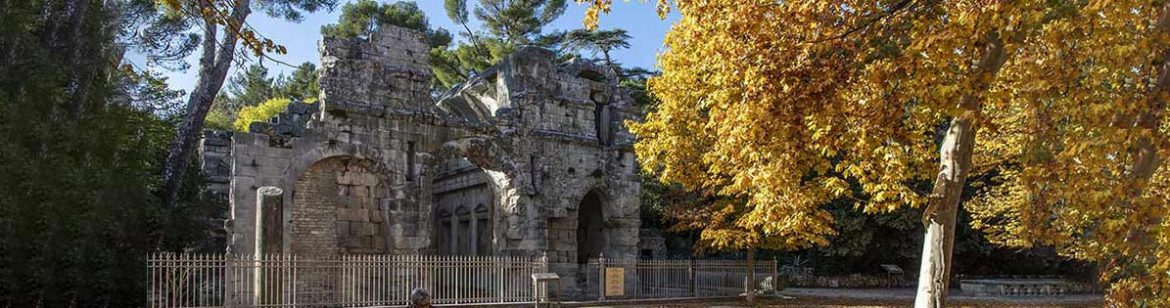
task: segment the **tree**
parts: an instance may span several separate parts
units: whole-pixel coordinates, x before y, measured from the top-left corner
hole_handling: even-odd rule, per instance
[[[157,2],[170,10],[173,16],[178,16],[191,21],[190,25],[202,28],[200,44],[199,76],[186,104],[181,123],[168,151],[166,163],[162,167],[164,183],[162,202],[169,208],[174,208],[180,194],[196,140],[202,130],[207,114],[221,89],[231,65],[236,58],[238,43],[242,40],[248,49],[259,55],[268,52],[284,53],[285,48],[268,39],[264,39],[248,28],[246,22],[254,7],[264,10],[268,15],[292,21],[300,21],[302,12],[314,12],[321,9],[332,9],[336,0],[286,0],[266,1],[236,0],[232,1],[212,0],[186,1],[166,0]]]
[[[404,1],[382,4],[372,0],[361,0],[345,4],[342,8],[342,14],[337,24],[323,26],[321,30],[322,35],[327,37],[348,38],[363,36],[367,36],[371,33],[377,32],[383,25],[390,25],[427,32],[430,30],[427,18],[414,2]]]
[[[1032,225],[1051,224],[1067,234],[1043,233],[1046,243],[1066,243],[1104,255],[1115,253],[1155,270],[1163,266],[1151,250],[1118,243],[1141,242],[1156,249],[1164,227],[1164,202],[1138,202],[1165,196],[1157,185],[1115,185],[1100,174],[1122,174],[1120,183],[1157,183],[1151,156],[1165,152],[1164,135],[1155,136],[1156,118],[1165,107],[1160,85],[1161,55],[1165,42],[1155,18],[1164,8],[1147,2],[1099,3],[1022,1],[992,3],[890,1],[835,3],[777,3],[773,1],[662,1],[678,9],[683,17],[666,37],[667,52],[659,59],[664,74],[650,80],[650,91],[662,100],[658,110],[631,130],[641,138],[634,147],[645,167],[659,174],[661,179],[701,191],[715,200],[741,199],[745,202],[711,202],[708,206],[716,226],[727,225],[764,235],[756,238],[705,226],[701,237],[716,245],[736,239],[789,248],[825,245],[825,237],[835,232],[823,205],[837,198],[855,198],[864,211],[876,213],[923,205],[926,232],[916,307],[937,307],[945,304],[960,197],[969,176],[994,167],[1031,175],[990,200],[1027,199],[1003,211],[1010,214],[1031,206],[1048,215],[1023,215],[1024,221],[1005,221],[1013,229],[1034,232]],[[1143,280],[1113,285],[1114,290],[1145,288],[1139,295],[1149,301],[1164,295],[1166,277],[1150,270]],[[1122,197],[1117,221],[1083,214],[1116,197]],[[1088,180],[1071,187],[1057,184],[1068,179],[1043,171],[1074,170]],[[597,0],[587,13],[587,23],[608,9],[609,0]],[[1090,187],[1117,189],[1113,194],[1083,195]],[[1066,160],[1034,159],[1067,150]],[[1085,99],[1099,104],[1089,112],[1079,111]],[[846,180],[859,182],[861,194],[851,193]],[[1090,49],[1068,44],[1064,39],[1084,40]],[[1077,64],[1063,69],[1047,69],[1064,61]],[[996,138],[976,145],[977,133]],[[917,189],[913,183],[932,183],[930,190]],[[1073,257],[1088,257],[1074,249],[1064,251]],[[1078,245],[1077,237],[1098,238]],[[1052,194],[1044,203],[1033,199]],[[990,164],[972,164],[974,157]],[[1047,175],[1048,181],[1029,182]]]
[[[542,33],[543,27],[547,25],[563,14],[567,6],[566,0],[479,0],[472,11],[474,16],[480,21],[491,35],[502,40],[509,45],[516,46],[535,42]],[[445,7],[453,21],[465,25],[467,20],[467,8],[468,4],[466,0],[446,0]],[[467,33],[471,35],[469,28]]]
[[[442,88],[448,88],[463,82],[469,77],[495,64],[508,55],[519,46],[529,44],[547,47],[561,43],[558,33],[543,34],[544,27],[563,14],[567,4],[564,0],[479,0],[470,11],[470,4],[465,0],[446,0],[444,4],[449,18],[454,22],[463,26],[466,32],[462,33],[470,43],[445,46],[432,45],[431,58],[433,71]],[[467,26],[469,19],[469,10],[483,25],[487,33],[477,33]]]
[[[286,110],[287,106],[292,103],[292,100],[285,98],[271,98],[260,104],[253,106],[245,106],[240,110],[236,119],[232,125],[235,130],[244,132],[248,131],[251,123],[256,122],[266,122],[271,118]]]
[[[279,97],[287,97],[294,100],[303,101],[316,101],[319,95],[320,88],[316,66],[310,62],[305,62],[298,66],[287,78],[282,76],[277,78],[275,87],[274,96]]]
[[[1003,184],[981,190],[971,208],[976,215],[976,227],[987,231],[992,240],[1015,248],[1049,244],[1065,255],[1101,263],[1102,281],[1110,286],[1107,297],[1113,306],[1170,306],[1170,262],[1170,221],[1166,218],[1170,191],[1170,169],[1162,162],[1170,151],[1168,123],[1164,120],[1170,88],[1170,45],[1165,36],[1170,33],[1170,3],[1120,2],[1074,8],[1080,11],[1066,21],[1044,29],[1018,52],[1029,61],[1006,67],[1003,74],[1009,83],[1026,84],[1033,78],[1050,79],[1057,75],[1061,81],[1012,89],[1006,102],[988,124],[987,144],[991,146],[979,160],[984,164],[1005,161],[996,180]]]
[[[77,306],[128,307],[145,306],[145,255],[164,244],[159,239],[164,229],[172,228],[164,222],[156,188],[160,186],[157,172],[174,126],[163,118],[182,93],[168,89],[164,78],[135,69],[121,58],[126,48],[172,53],[183,46],[159,41],[144,44],[135,29],[151,29],[165,22],[149,1],[89,0],[41,0],[37,1],[0,1],[0,102],[0,171],[0,307],[52,307]],[[192,215],[170,221],[181,225],[207,217]],[[170,54],[153,54],[150,61],[169,61]],[[194,248],[181,243],[174,246]],[[168,40],[159,33],[158,40]]]
[[[246,106],[254,106],[259,104],[272,97],[274,93],[274,79],[268,76],[268,69],[258,64],[252,64],[244,71],[231,78],[227,86],[229,95],[228,104],[224,107],[228,110],[236,110]]]
[[[600,30],[595,30],[577,29],[567,33],[564,39],[564,44],[568,46],[570,50],[588,50],[593,52],[602,54],[608,66],[614,67],[615,65],[610,55],[610,51],[617,49],[625,49],[630,47],[629,41],[631,38],[624,29]]]

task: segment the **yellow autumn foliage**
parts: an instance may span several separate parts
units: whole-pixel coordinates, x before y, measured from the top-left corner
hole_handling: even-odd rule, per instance
[[[662,75],[650,80],[648,88],[662,103],[640,123],[630,123],[641,165],[664,180],[701,193],[711,204],[694,210],[692,222],[706,244],[727,249],[750,247],[797,248],[823,244],[832,233],[832,218],[821,206],[837,198],[855,199],[859,208],[872,213],[926,205],[932,196],[921,184],[935,182],[940,170],[939,141],[952,119],[970,119],[975,129],[973,147],[973,164],[966,174],[993,177],[993,183],[965,205],[976,217],[975,225],[998,243],[1013,246],[1050,245],[1066,256],[1101,263],[1104,282],[1110,283],[1109,300],[1116,305],[1170,306],[1170,220],[1166,219],[1170,189],[1170,171],[1163,162],[1170,153],[1166,120],[1170,34],[1170,12],[1165,1],[889,1],[661,0],[659,14],[676,9],[682,16],[665,38],[666,51],[658,58]],[[586,15],[586,26],[595,26],[600,13],[608,12],[612,0],[578,0],[592,4]],[[847,185],[847,180],[861,184],[857,191]]]
[[[260,104],[255,106],[245,106],[240,109],[236,119],[233,123],[233,128],[238,131],[246,132],[252,122],[266,122],[273,117],[286,110],[288,106],[292,101],[287,98],[271,98]],[[304,102],[310,104],[315,103],[315,99],[309,99]]]

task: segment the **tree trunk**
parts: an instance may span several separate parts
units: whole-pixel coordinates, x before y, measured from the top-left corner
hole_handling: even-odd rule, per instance
[[[960,201],[968,173],[971,168],[976,129],[975,124],[981,109],[981,94],[1006,60],[1007,56],[1003,49],[1003,43],[996,32],[991,34],[984,54],[971,74],[972,78],[980,78],[973,89],[961,98],[959,105],[962,113],[952,119],[951,123],[940,147],[940,170],[936,178],[923,219],[926,234],[924,238],[917,294],[915,304],[916,308],[945,307],[951,271],[956,220]]]
[[[756,294],[755,271],[755,250],[754,246],[749,246],[747,250],[747,266],[748,268],[745,286],[746,298],[748,305],[754,307],[756,303]]]
[[[170,146],[163,172],[164,182],[163,201],[166,208],[175,208],[182,186],[185,172],[189,165],[191,154],[198,136],[202,130],[206,116],[216,96],[221,89],[235,55],[239,32],[243,22],[250,13],[250,0],[236,0],[221,41],[217,46],[216,41],[217,26],[213,20],[205,18],[205,27],[200,65],[199,77],[195,86],[190,95],[182,121]],[[201,7],[213,7],[209,1],[200,1]]]
[[[949,283],[952,252],[958,207],[965,181],[971,165],[971,159],[975,142],[973,116],[965,115],[953,119],[940,149],[940,169],[924,219],[926,234],[924,240],[918,286],[915,307],[944,307]]]

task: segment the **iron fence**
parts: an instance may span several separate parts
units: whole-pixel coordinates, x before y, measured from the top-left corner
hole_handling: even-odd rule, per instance
[[[532,301],[531,274],[544,271],[543,263],[528,257],[490,256],[348,255],[326,256],[263,255],[259,256],[196,254],[158,254],[148,259],[149,301],[151,307],[349,307],[407,305],[411,289],[420,287],[428,291],[434,304],[493,303],[519,303]]]
[[[748,283],[749,263],[743,260],[658,260],[636,259],[623,260],[615,259],[590,259],[586,275],[589,287],[587,293],[592,292],[594,298],[602,300],[611,299],[648,299],[726,297],[744,295]],[[775,260],[754,263],[754,289],[767,291],[773,288],[777,276]],[[614,275],[613,269],[619,269],[623,280],[620,292],[613,287],[606,285],[613,277],[606,278],[607,274]]]
[[[337,307],[402,306],[408,304],[411,289],[422,288],[429,292],[434,304],[447,305],[497,303],[532,303],[535,293],[531,274],[549,272],[549,265],[544,258],[500,256],[344,255],[320,256],[266,255],[258,256],[214,254],[156,254],[148,259],[149,290],[147,295],[151,307]],[[593,259],[571,273],[563,273],[562,284],[573,284],[578,293],[570,298],[585,300],[695,298],[739,296],[744,294],[749,271],[754,272],[756,289],[769,289],[771,279],[777,277],[775,260],[759,262],[750,270],[747,262],[739,260],[636,260]]]

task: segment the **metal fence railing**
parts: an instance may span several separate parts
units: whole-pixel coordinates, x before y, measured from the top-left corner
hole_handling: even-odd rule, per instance
[[[743,260],[651,260],[643,259],[619,260],[618,259],[590,259],[585,275],[588,282],[586,293],[594,295],[586,298],[609,299],[656,299],[679,298],[725,297],[744,295],[749,271],[748,262]],[[777,275],[775,260],[754,263],[754,283],[756,290],[760,290],[762,285],[773,285]],[[618,274],[614,270],[619,269],[622,287],[608,286]]]
[[[519,303],[532,301],[531,274],[544,271],[543,263],[528,257],[490,256],[347,255],[310,257],[287,255],[246,256],[214,254],[158,254],[148,259],[149,301],[151,307],[223,307],[227,306],[256,307],[340,306],[347,307],[407,305],[412,288],[421,287],[428,291],[434,304],[495,303]]]
[[[545,258],[498,256],[345,255],[321,256],[265,255],[259,256],[212,254],[156,254],[148,259],[148,300],[151,307],[337,307],[400,306],[408,304],[411,289],[420,287],[428,291],[434,304],[449,305],[491,303],[532,303],[534,296],[533,274],[550,272]],[[619,260],[595,259],[562,275],[562,283],[574,285],[578,293],[569,297],[580,300],[693,298],[739,296],[744,294],[749,270],[748,262],[739,260]],[[760,286],[777,276],[775,261],[762,261],[754,265],[755,286]]]

